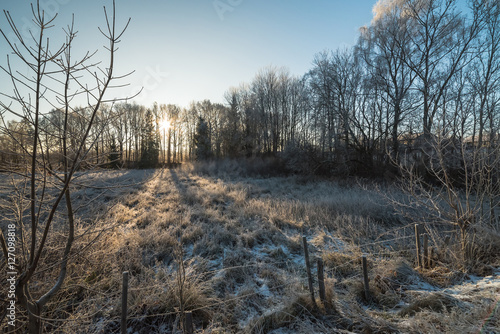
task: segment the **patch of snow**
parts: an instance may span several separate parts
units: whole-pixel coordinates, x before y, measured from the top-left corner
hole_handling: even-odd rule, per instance
[[[269,334],[288,334],[293,333],[288,329],[280,328],[269,332]]]
[[[262,244],[252,248],[251,252],[253,256],[257,261],[257,262],[262,261],[267,261],[271,260],[271,263],[284,261],[296,264],[296,265],[305,266],[305,260],[303,255],[299,254],[300,255],[294,254],[284,245]],[[274,261],[270,256],[273,252],[278,250],[281,251],[285,256],[285,260],[278,260]]]
[[[259,313],[253,308],[248,308],[247,310],[246,308],[247,314],[248,316],[244,319],[240,320],[238,323],[239,328],[243,329],[243,328],[247,327],[250,322],[259,316]]]
[[[439,288],[432,285],[426,282],[420,281],[414,283],[409,287],[413,290],[420,290],[432,292],[441,291]]]
[[[258,290],[259,294],[267,298],[270,298],[272,295],[267,284],[263,284]]]
[[[192,258],[193,256],[193,254],[194,244],[192,244],[188,245],[188,246],[184,248],[184,257],[187,258]]]
[[[331,233],[325,230],[318,233],[317,236],[310,241],[311,244],[318,248],[321,248],[328,251],[339,252],[344,252],[350,247],[344,241],[331,235]]]
[[[454,295],[468,295],[483,292],[491,291],[496,293],[500,293],[500,268],[497,268],[493,275],[482,277],[471,275],[469,279],[461,283],[449,288],[443,290],[443,292]]]

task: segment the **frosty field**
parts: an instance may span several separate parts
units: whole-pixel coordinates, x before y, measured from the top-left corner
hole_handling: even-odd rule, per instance
[[[414,224],[389,205],[383,194],[389,192],[397,195],[397,190],[387,186],[382,188],[352,180],[336,181],[310,179],[302,177],[251,177],[225,173],[203,174],[192,166],[179,169],[107,171],[84,174],[77,178],[72,189],[78,218],[78,237],[65,286],[44,312],[45,332],[70,333],[119,333],[122,271],[129,271],[128,320],[130,333],[180,333],[183,311],[192,311],[196,333],[496,333],[500,325],[498,299],[500,292],[499,261],[479,267],[474,274],[463,274],[453,257],[456,232],[448,226],[426,225],[430,246],[435,248],[434,265],[428,269],[416,268]],[[52,264],[57,262],[57,249],[49,249],[43,258],[46,269],[37,279],[41,291],[53,281]],[[309,293],[302,240],[303,235],[308,239],[317,308],[313,304]],[[317,259],[322,259],[325,265],[326,301],[319,299],[316,272]],[[367,255],[371,300],[365,300],[360,256]],[[57,226],[60,232],[64,234],[64,226]]]

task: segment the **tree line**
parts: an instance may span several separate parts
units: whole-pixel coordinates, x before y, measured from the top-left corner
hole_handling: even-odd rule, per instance
[[[500,4],[492,0],[469,0],[468,10],[460,10],[454,0],[400,0],[396,1],[380,1],[374,8],[375,16],[370,25],[360,29],[358,41],[353,48],[321,52],[314,56],[311,69],[302,76],[292,75],[286,68],[268,67],[259,71],[251,81],[229,89],[225,94],[223,104],[207,101],[193,102],[188,107],[166,104],[147,106],[124,102],[104,105],[99,109],[91,135],[86,138],[87,164],[114,167],[153,167],[162,164],[174,164],[189,160],[270,156],[282,158],[290,169],[297,171],[311,170],[328,173],[380,173],[425,153],[425,143],[448,145],[447,150],[463,153],[464,147],[486,150],[498,147],[500,63]],[[21,166],[28,155],[24,144],[30,140],[32,124],[26,119],[5,123],[1,137],[0,163]],[[52,169],[57,170],[63,158],[62,135],[64,112],[55,109],[43,115],[41,122],[40,141]],[[68,122],[70,142],[78,143],[83,133],[88,111],[84,108],[72,109]]]

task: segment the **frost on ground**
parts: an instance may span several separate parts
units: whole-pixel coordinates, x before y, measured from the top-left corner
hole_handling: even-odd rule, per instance
[[[299,177],[252,178],[226,175],[213,176],[199,175],[187,169],[166,170],[98,172],[79,176],[72,191],[78,204],[93,203],[79,211],[80,220],[113,227],[80,256],[69,275],[68,283],[60,298],[69,309],[56,304],[46,311],[46,318],[64,318],[69,322],[47,323],[46,331],[74,333],[74,321],[79,321],[80,333],[106,333],[119,331],[121,272],[129,271],[129,324],[131,333],[175,332],[182,322],[179,316],[181,309],[192,310],[197,333],[443,333],[494,333],[499,325],[498,297],[500,293],[499,262],[491,264],[497,271],[484,277],[463,274],[453,263],[453,257],[442,255],[440,264],[428,269],[415,269],[413,223],[400,218],[378,193],[361,188],[356,184],[309,180],[305,182]],[[307,237],[315,289],[315,306],[310,298],[301,236]],[[368,255],[371,300],[364,299],[360,257],[363,253]],[[325,263],[326,300],[321,301],[318,295],[316,272],[318,258]],[[446,234],[435,227],[431,246],[439,248]],[[102,217],[99,221],[91,220],[97,213]]]

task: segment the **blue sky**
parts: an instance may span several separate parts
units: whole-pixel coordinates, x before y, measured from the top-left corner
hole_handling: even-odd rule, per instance
[[[193,100],[209,99],[215,102],[223,102],[223,94],[230,86],[237,86],[242,82],[249,82],[260,69],[271,65],[288,67],[292,74],[301,75],[310,70],[313,56],[320,51],[352,46],[356,41],[359,27],[369,24],[376,0],[157,0],[133,1],[117,0],[118,25],[123,25],[130,16],[131,24],[122,39],[115,69],[119,74],[131,71],[136,71],[127,81],[131,86],[111,91],[108,97],[131,95],[142,86],[144,90],[137,102],[150,106],[155,100],[159,103],[174,103],[185,107]],[[61,29],[71,21],[71,14],[75,13],[75,27],[80,32],[76,42],[76,50],[81,54],[85,50],[99,50],[100,55],[105,53],[102,47],[104,42],[96,27],[104,25],[103,4],[110,8],[111,0],[102,1],[92,0],[41,0],[40,4],[49,13],[58,11],[57,26],[50,31],[55,42],[62,40]],[[26,26],[31,19],[29,1],[3,0],[0,7],[9,11],[20,26]],[[0,64],[5,64],[6,44],[0,41]],[[2,73],[0,77],[0,90],[10,89],[5,83],[6,76]],[[2,15],[0,25],[5,30],[7,23]]]

